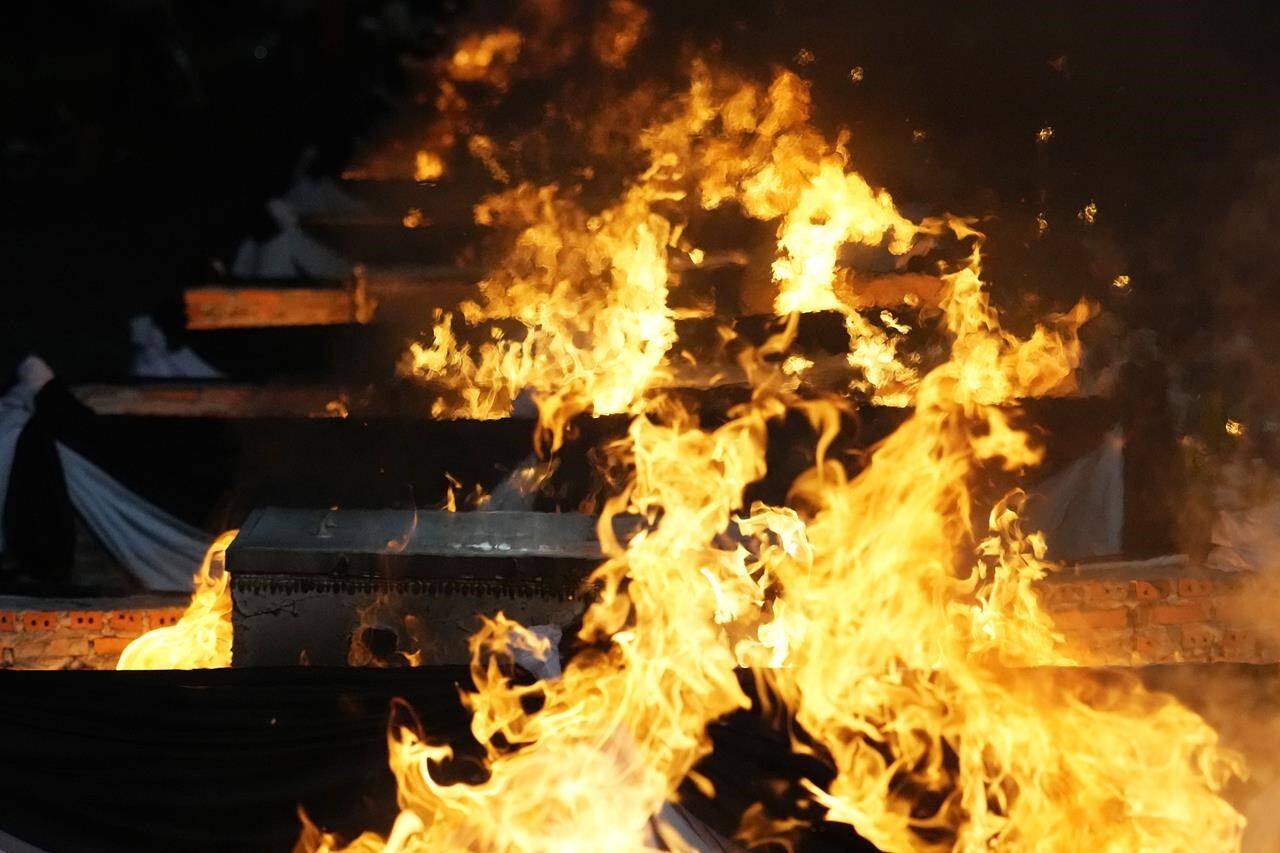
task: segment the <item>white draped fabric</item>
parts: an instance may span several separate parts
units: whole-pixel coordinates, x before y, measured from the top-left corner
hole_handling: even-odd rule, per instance
[[[129,490],[100,468],[72,449],[58,443],[57,448],[71,502],[86,524],[116,560],[149,589],[157,591],[188,591],[212,540],[205,532],[173,516]],[[34,411],[35,390],[25,383],[20,383],[0,398],[0,508],[6,496],[18,438]],[[0,524],[0,550],[4,548],[3,531]]]
[[[1069,465],[1031,491],[1031,498],[1024,512],[1023,529],[1029,532],[1037,529],[1045,534],[1050,559],[1075,560],[1114,555],[1121,553],[1124,516],[1123,457],[1123,438],[1118,427],[1107,433],[1099,447]]]

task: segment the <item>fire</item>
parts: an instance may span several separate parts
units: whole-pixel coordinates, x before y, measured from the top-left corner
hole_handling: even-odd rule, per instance
[[[497,88],[505,88],[509,82],[510,68],[518,61],[524,37],[517,31],[510,28],[500,28],[484,34],[472,34],[465,37],[457,47],[447,63],[446,74],[452,80],[462,82],[485,82]]]
[[[984,533],[974,486],[992,468],[1015,470],[1038,462],[1040,451],[1006,414],[1018,399],[1070,391],[1087,305],[1048,318],[1023,340],[1004,330],[982,279],[982,236],[964,219],[912,222],[849,166],[843,138],[830,145],[808,122],[808,91],[786,71],[766,90],[696,65],[689,92],[641,138],[650,165],[611,208],[590,216],[552,187],[520,186],[481,205],[480,219],[517,225],[515,246],[464,316],[518,318],[530,331],[524,339],[461,344],[443,316],[431,346],[415,346],[409,369],[455,389],[472,415],[499,414],[526,387],[534,391],[542,427],[560,430],[572,411],[630,411],[636,414],[615,456],[631,470],[630,482],[607,505],[598,532],[609,559],[593,575],[599,591],[585,615],[580,638],[592,642],[555,679],[517,685],[506,674],[511,648],[550,650],[545,640],[499,614],[472,638],[472,733],[486,749],[490,775],[482,784],[441,785],[429,766],[450,756],[401,706],[387,736],[402,811],[387,839],[366,833],[349,850],[645,850],[662,842],[681,850],[660,812],[710,747],[707,724],[749,704],[734,671],[752,667],[835,765],[835,780],[824,788],[808,782],[809,796],[884,850],[1193,850],[1238,848],[1243,820],[1217,793],[1240,765],[1205,722],[1167,696],[1147,692],[1134,677],[1076,669],[1032,587],[1046,572],[1043,538],[1020,530],[1018,492],[994,504]],[[849,320],[850,356],[872,393],[897,394],[915,410],[854,475],[825,455],[839,429],[842,400],[799,400],[758,360],[743,359],[756,393],[713,429],[669,400],[653,402],[642,393],[660,377],[673,329],[666,304],[667,254],[680,232],[664,211],[680,201],[712,208],[731,200],[749,216],[778,220],[778,311],[838,310]],[[842,245],[862,242],[905,255],[918,236],[945,232],[970,248],[944,278],[940,317],[951,349],[940,366],[917,370],[899,354],[905,327],[891,315],[875,326],[835,297]],[[820,433],[815,466],[791,486],[796,507],[744,506],[745,489],[764,475],[767,425],[791,409],[805,413]],[[611,518],[633,512],[648,524],[626,543],[615,540]],[[772,828],[761,808],[743,815],[747,839]],[[309,826],[303,847],[334,850],[340,842]],[[795,321],[755,356],[786,354]]]
[[[415,158],[414,180],[421,182],[427,182],[437,180],[442,177],[445,171],[444,161],[439,154],[425,150],[421,150],[416,153]],[[406,216],[406,227],[417,227],[421,222],[421,216],[419,212],[418,222],[410,225]]]
[[[231,600],[229,588],[230,575],[225,569],[225,552],[238,532],[232,529],[220,535],[210,547],[194,580],[195,589],[191,602],[177,624],[152,630],[132,641],[123,651],[117,665],[117,670],[157,670],[222,668],[231,666],[232,643]]]
[[[674,316],[667,304],[668,282],[667,254],[676,237],[675,228],[653,208],[668,195],[644,183],[633,186],[618,204],[592,216],[552,186],[539,188],[526,184],[487,200],[477,208],[478,221],[509,224],[521,229],[500,269],[480,284],[483,305],[463,306],[470,319],[505,318],[519,320],[529,331],[522,341],[499,336],[476,345],[460,341],[454,334],[452,314],[438,316],[431,345],[413,344],[401,370],[425,377],[462,395],[451,415],[489,419],[509,414],[517,397],[528,389],[539,402],[539,422],[556,449],[570,417],[588,410],[603,414],[627,411],[656,376],[674,336]]]

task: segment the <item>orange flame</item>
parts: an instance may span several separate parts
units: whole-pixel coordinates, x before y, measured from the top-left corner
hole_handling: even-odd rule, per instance
[[[600,592],[585,614],[580,637],[594,644],[568,661],[559,679],[517,685],[503,664],[513,647],[550,651],[539,636],[499,614],[472,637],[472,733],[486,750],[490,775],[482,784],[442,785],[429,765],[450,755],[400,712],[387,739],[402,811],[387,839],[366,833],[349,850],[646,850],[662,842],[681,850],[659,814],[710,746],[706,725],[749,702],[734,673],[740,665],[756,669],[833,762],[837,775],[825,789],[807,782],[812,797],[883,850],[1193,850],[1238,848],[1243,820],[1218,793],[1240,764],[1205,722],[1167,696],[1147,692],[1135,678],[1076,669],[1032,587],[1047,571],[1042,537],[1020,531],[1017,492],[992,506],[986,535],[975,529],[975,482],[989,465],[1013,470],[1036,463],[1041,453],[1010,421],[1005,407],[1021,398],[1070,391],[1087,305],[1048,319],[1023,340],[1003,329],[981,278],[981,235],[964,219],[911,222],[848,166],[843,139],[831,145],[808,122],[808,88],[786,71],[766,90],[696,65],[690,90],[641,140],[651,165],[614,206],[590,217],[551,188],[520,187],[481,206],[481,218],[508,219],[524,230],[470,315],[516,317],[531,330],[525,340],[462,345],[442,317],[432,346],[415,346],[409,369],[457,389],[473,415],[498,414],[524,388],[534,389],[543,427],[557,429],[572,411],[634,411],[626,442],[614,451],[632,472],[626,488],[608,502],[597,532],[609,558],[593,575]],[[780,312],[835,309],[849,317],[850,355],[872,390],[908,395],[916,409],[854,476],[825,455],[839,429],[841,400],[798,401],[761,365],[743,362],[757,386],[753,399],[712,430],[670,400],[649,404],[641,393],[660,376],[671,335],[666,256],[678,230],[657,208],[688,199],[708,208],[733,200],[750,216],[780,220],[775,274]],[[857,241],[905,254],[917,236],[945,231],[971,246],[970,256],[943,279],[942,322],[951,346],[945,362],[919,376],[898,358],[897,319],[874,330],[834,295],[842,245]],[[815,466],[792,485],[796,509],[743,504],[746,487],[764,475],[766,426],[790,408],[806,413],[820,433]],[[614,538],[612,516],[625,510],[649,523],[625,545]],[[757,808],[744,815],[743,834],[760,839],[778,830]],[[308,830],[305,847],[332,851],[338,839]],[[761,351],[784,355],[796,324]]]
[[[191,603],[176,624],[149,631],[131,642],[123,651],[117,663],[116,670],[179,670],[230,667],[233,642],[229,585],[230,576],[225,569],[225,552],[239,531],[231,530],[219,535],[210,547],[194,580],[195,590]]]

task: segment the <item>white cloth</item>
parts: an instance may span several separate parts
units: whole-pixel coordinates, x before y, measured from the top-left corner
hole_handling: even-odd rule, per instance
[[[208,535],[133,493],[90,461],[61,443],[56,443],[72,505],[111,555],[149,589],[157,591],[188,591],[212,540]],[[20,382],[0,398],[0,509],[7,494],[18,438],[34,411],[35,388]],[[2,524],[0,525],[0,550],[4,548]]]
[[[295,213],[285,201],[277,199],[267,205],[280,230],[278,235],[261,243],[251,239],[244,240],[238,249],[232,268],[233,275],[245,279],[291,279],[304,278],[327,279],[347,279],[355,273],[353,265],[337,253],[304,232],[299,224]]]
[[[312,178],[304,175],[298,178],[286,194],[285,199],[292,209],[302,216],[310,216],[344,214],[351,215],[368,213],[366,205],[347,194],[338,183],[329,177]]]
[[[1252,507],[1232,511],[1220,510],[1211,532],[1212,547],[1205,564],[1210,568],[1225,571],[1274,571],[1280,564],[1276,555],[1280,553],[1280,502],[1274,500]]]
[[[516,636],[511,637],[508,643],[514,662],[539,679],[558,679],[562,673],[558,647],[562,637],[562,629],[557,625],[530,625],[527,630],[536,636],[539,640],[547,642],[547,649],[541,650],[536,648],[522,637]]]
[[[132,375],[139,378],[171,378],[212,379],[225,378],[225,374],[210,365],[188,347],[172,350],[164,333],[150,316],[140,315],[130,320],[130,332],[135,351],[131,367]]]
[[[1118,554],[1121,550],[1124,514],[1123,461],[1123,436],[1117,427],[1108,432],[1098,448],[1077,460],[1033,489],[1023,515],[1023,529],[1027,531],[1039,530],[1045,534],[1048,558],[1056,560],[1077,560]]]

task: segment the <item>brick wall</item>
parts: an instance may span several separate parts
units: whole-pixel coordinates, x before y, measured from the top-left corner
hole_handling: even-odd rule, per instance
[[[1059,571],[1040,584],[1041,597],[1072,652],[1085,664],[1126,666],[1186,661],[1249,663],[1280,663],[1280,605],[1280,580],[1272,581],[1250,573],[1223,573],[1196,567],[1177,557],[1150,561],[1089,566]],[[113,599],[58,600],[0,598],[0,667],[39,669],[64,668],[113,669],[120,652],[129,641],[147,630],[176,622],[188,604],[186,596],[148,596]]]
[[[1041,597],[1071,647],[1084,662],[1097,665],[1137,665],[1186,661],[1252,663],[1280,663],[1280,609],[1271,602],[1279,601],[1280,583],[1252,573],[1216,571],[1188,565],[1185,560],[1167,559],[1065,570],[1045,580],[1040,587]]]
[[[41,669],[113,669],[122,650],[130,641],[147,630],[176,622],[185,610],[188,597],[147,595],[121,598],[72,600],[20,598],[0,598],[0,668]]]

